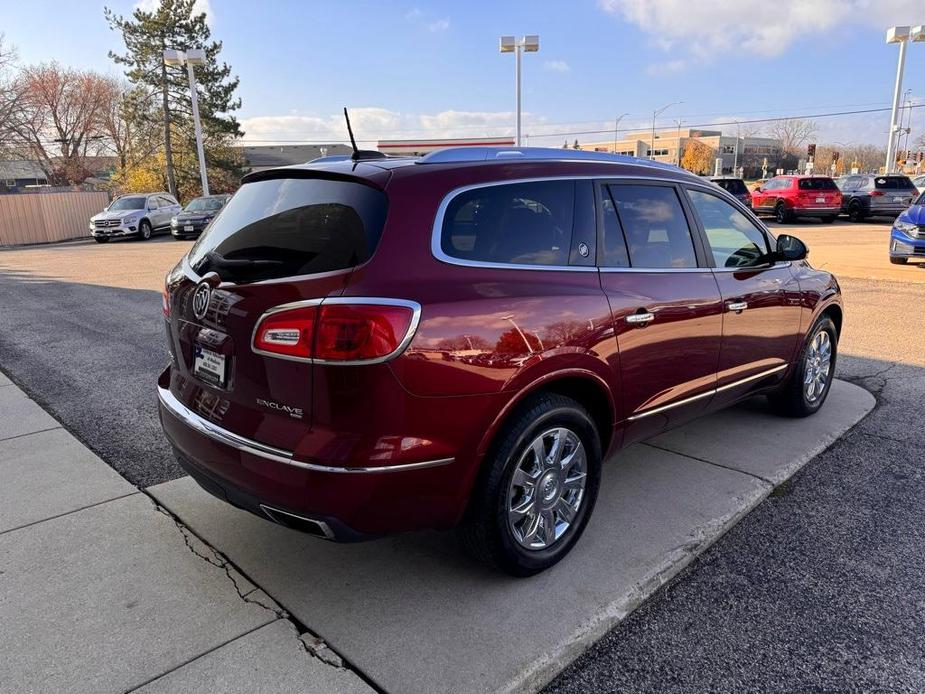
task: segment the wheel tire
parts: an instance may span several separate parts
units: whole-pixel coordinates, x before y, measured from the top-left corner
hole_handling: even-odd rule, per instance
[[[583,406],[571,398],[556,393],[542,393],[527,399],[499,432],[486,458],[472,494],[466,514],[457,532],[463,548],[476,559],[514,576],[524,577],[536,574],[554,565],[568,553],[579,539],[593,510],[600,483],[602,454],[599,434],[593,420]],[[509,505],[514,502],[511,495],[514,475],[530,454],[533,443],[556,428],[566,429],[577,437],[583,447],[585,456],[585,485],[578,502],[577,511],[563,533],[543,548],[531,549],[521,544],[509,519]],[[534,491],[535,495],[542,495],[544,477],[563,468],[553,464],[544,475],[541,466]],[[556,528],[561,519],[547,511],[553,519]],[[539,505],[539,496],[534,496],[533,509]],[[537,534],[546,523],[538,523],[535,527]]]
[[[907,258],[903,257],[890,257],[890,262],[893,264],[900,264],[902,265],[907,264]]]
[[[150,239],[152,234],[152,229],[150,223],[146,220],[142,220],[139,226],[139,240],[146,241]]]
[[[776,222],[780,224],[786,224],[792,220],[792,214],[786,207],[782,200],[775,205],[774,212]]]
[[[848,214],[849,220],[855,223],[859,223],[865,220],[866,216],[862,209],[860,203],[854,202],[849,205]]]
[[[825,224],[831,224],[835,221],[836,217],[834,215],[830,215],[828,216],[824,216],[820,218],[822,223]]]
[[[777,413],[789,417],[805,417],[815,413],[822,407],[829,393],[834,376],[837,354],[837,331],[833,322],[828,316],[821,316],[814,325],[803,345],[798,362],[793,369],[788,379],[777,392],[769,395],[770,404]],[[814,357],[813,347],[821,333],[826,333],[829,347],[828,370],[821,390],[811,398],[807,395],[808,385],[806,381],[813,373],[808,373]]]
[[[173,235],[174,240],[179,241],[186,240],[187,237],[186,237],[182,235]]]
[[[94,240],[98,243],[102,244],[103,243],[108,243],[110,239],[107,237],[94,237]]]

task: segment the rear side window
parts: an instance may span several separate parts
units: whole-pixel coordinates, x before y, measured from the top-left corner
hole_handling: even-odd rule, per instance
[[[713,182],[733,195],[740,195],[748,193],[745,183],[740,179],[718,179]]]
[[[441,248],[444,254],[454,258],[479,262],[549,266],[567,266],[569,261],[574,215],[576,181],[561,180],[506,184],[476,188],[459,194],[451,200],[444,214],[441,232]]]
[[[245,183],[226,204],[221,213],[190,251],[189,262],[198,274],[214,270],[224,279],[235,281],[254,281],[340,270],[358,265],[369,259],[377,247],[387,214],[387,196],[382,192],[360,183],[304,178],[280,178]]]
[[[901,190],[907,190],[912,189],[915,187],[909,178],[905,176],[887,176],[885,177],[878,177],[874,179],[875,188],[878,189]]]
[[[798,184],[798,190],[824,191],[837,191],[838,189],[833,180],[829,178],[820,177],[818,178],[809,178],[799,179]]]
[[[609,190],[626,242],[631,266],[635,268],[681,268],[698,267],[689,227],[676,191],[673,187],[649,185],[611,185]],[[617,238],[605,236],[604,258],[613,254]]]

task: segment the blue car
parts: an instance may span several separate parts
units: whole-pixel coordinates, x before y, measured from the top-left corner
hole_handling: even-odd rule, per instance
[[[895,221],[891,231],[889,251],[890,262],[894,264],[905,264],[909,258],[917,258],[925,261],[925,192],[917,198],[913,205],[899,215]]]

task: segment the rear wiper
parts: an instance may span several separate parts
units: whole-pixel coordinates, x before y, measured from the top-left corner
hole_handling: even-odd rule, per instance
[[[211,251],[206,254],[206,260],[209,268],[224,268],[232,270],[237,269],[252,269],[282,265],[284,261],[279,260],[261,259],[229,259],[214,251]]]

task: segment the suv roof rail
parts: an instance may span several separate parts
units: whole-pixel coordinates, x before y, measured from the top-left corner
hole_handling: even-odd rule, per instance
[[[682,169],[671,164],[619,154],[581,150],[567,150],[559,148],[524,147],[449,147],[432,152],[415,161],[417,165],[474,162],[498,160],[532,161],[549,160],[574,161],[576,160],[641,165],[677,171]]]

